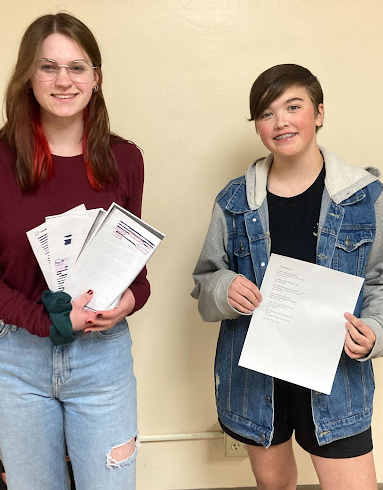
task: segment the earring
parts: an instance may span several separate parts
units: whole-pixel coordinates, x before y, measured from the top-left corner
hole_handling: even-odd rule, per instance
[[[95,93],[99,90],[99,86],[97,84],[93,89],[93,93]]]

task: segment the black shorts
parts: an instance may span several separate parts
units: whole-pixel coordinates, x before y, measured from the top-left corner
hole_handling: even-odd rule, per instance
[[[287,441],[291,438],[293,432],[295,429],[295,438],[298,444],[306,451],[310,454],[326,458],[332,458],[336,459],[357,457],[368,453],[373,449],[371,428],[361,433],[320,446],[317,441],[315,434],[315,428],[312,417],[311,398],[311,390],[274,378],[274,433],[271,445],[274,446]],[[251,440],[234,433],[220,422],[223,431],[236,440],[248,445],[262,446]]]

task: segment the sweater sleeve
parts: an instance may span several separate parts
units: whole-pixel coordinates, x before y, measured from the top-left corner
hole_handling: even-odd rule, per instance
[[[150,285],[146,277],[147,273],[146,267],[139,273],[139,274],[130,286],[130,288],[135,298],[135,306],[131,313],[129,313],[129,316],[143,307],[147,301],[149,297],[150,293]]]
[[[376,234],[370,255],[367,264],[365,281],[363,293],[363,308],[360,317],[374,332],[376,337],[375,345],[367,358],[358,359],[362,361],[378,357],[383,357],[383,263],[382,259],[383,241],[383,191],[375,204],[376,218]]]
[[[34,335],[47,338],[50,334],[51,321],[49,315],[42,304],[36,302],[28,299],[25,294],[15,289],[10,288],[3,280],[0,280],[0,317],[4,323],[12,324],[24,328]]]
[[[228,292],[231,282],[239,275],[230,269],[230,261],[227,252],[227,227],[225,217],[222,210],[216,202],[213,209],[211,221],[205,241],[199,258],[193,274],[195,286],[191,294],[193,298],[198,299],[198,308],[201,316],[204,321],[212,322],[237,318],[241,314],[231,306],[228,300]]]
[[[142,201],[144,178],[144,164],[142,154],[140,150],[136,145],[131,144],[129,145],[131,152],[129,170],[129,177],[126,186],[127,195],[126,208],[128,210],[141,219]],[[130,315],[144,306],[150,295],[150,285],[147,279],[147,272],[146,267],[144,267],[130,286],[130,288],[135,298],[135,306]]]

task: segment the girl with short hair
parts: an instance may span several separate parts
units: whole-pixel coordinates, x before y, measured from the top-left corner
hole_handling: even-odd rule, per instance
[[[317,145],[316,134],[324,119],[323,93],[318,80],[307,68],[293,64],[284,64],[271,67],[260,75],[253,84],[250,96],[250,113],[258,134],[270,154],[255,161],[245,175],[231,181],[217,196],[207,237],[194,272],[195,288],[191,295],[197,299],[200,313],[204,321],[221,321],[215,364],[216,398],[219,421],[225,433],[246,444],[257,484],[262,490],[295,489],[297,484],[297,469],[292,448],[292,432],[300,446],[310,454],[322,488],[326,490],[377,490],[372,449],[371,424],[374,384],[371,359],[383,355],[383,284],[381,251],[383,246],[383,194],[378,171],[372,167],[366,169],[345,165],[338,156]],[[353,314],[345,312],[346,339],[330,396],[237,366],[252,314],[262,300],[260,288],[271,252],[314,263],[365,278],[365,283]],[[273,345],[263,347],[273,355]]]

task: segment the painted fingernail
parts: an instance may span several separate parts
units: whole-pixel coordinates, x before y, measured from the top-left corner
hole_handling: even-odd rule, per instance
[[[85,323],[90,324],[92,324],[92,322],[93,321],[89,320]]]
[[[100,312],[98,315],[97,313],[97,318],[101,318],[102,316],[102,315]]]
[[[88,290],[87,294],[92,295],[93,294],[93,290]]]

